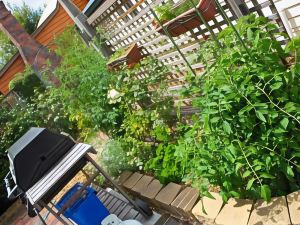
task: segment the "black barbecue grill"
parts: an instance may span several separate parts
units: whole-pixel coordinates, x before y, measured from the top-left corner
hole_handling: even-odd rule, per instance
[[[76,144],[74,140],[68,136],[61,134],[54,133],[44,128],[32,128],[27,132],[8,149],[8,156],[10,164],[10,171],[5,180],[8,194],[8,198],[12,199],[20,196],[27,205],[29,216],[35,216],[32,205],[28,199],[25,193],[59,162],[61,158],[65,156]],[[43,197],[43,202],[48,203],[69,180],[86,164],[86,160],[82,159],[77,162],[76,167],[72,167],[61,179],[52,186]]]
[[[8,149],[8,155],[10,163],[10,169],[12,177],[19,189],[25,192],[37,182],[50,168],[75,145],[75,142],[70,138],[64,135],[60,134],[53,133],[48,130],[44,128],[32,128],[23,136]]]
[[[127,196],[127,195],[89,155],[88,153],[96,153],[95,149],[90,145],[82,143],[77,143],[70,137],[66,135],[54,133],[44,128],[32,128],[8,149],[8,156],[10,163],[10,171],[5,180],[9,198],[15,198],[19,196],[27,205],[29,216],[39,215],[39,211],[45,208],[64,224],[68,224],[61,217],[65,209],[71,204],[74,199],[68,201],[61,211],[56,212],[48,205],[51,201],[76,174],[89,162],[95,167],[98,172],[88,179],[87,185],[91,183],[99,173],[103,175],[139,212],[146,216],[152,214],[148,209],[139,205]],[[77,199],[82,194],[80,189],[78,192]]]

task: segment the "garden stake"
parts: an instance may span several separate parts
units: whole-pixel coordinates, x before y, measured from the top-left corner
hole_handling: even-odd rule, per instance
[[[157,15],[151,7],[150,6],[150,10],[152,14],[153,14],[155,19],[156,19],[158,23],[162,28],[165,33],[168,36],[172,43],[175,47],[176,49],[184,60],[187,65],[192,73],[193,73],[194,76],[196,76],[196,74],[192,67],[184,55],[181,51],[180,49],[173,38],[169,33],[165,27],[163,25]]]
[[[233,24],[228,17],[226,13],[219,2],[217,1],[219,0],[215,0],[217,7],[222,15],[230,26],[231,26],[239,40],[243,46],[249,56],[252,57],[251,53],[250,52],[242,38],[237,30]]]
[[[189,0],[192,4],[195,9],[196,12],[198,16],[206,27],[210,33],[212,37],[212,38],[215,42],[217,46],[217,47],[222,48],[222,47],[221,43],[217,40],[217,38],[215,34],[207,22],[204,18],[202,14],[198,8],[197,7],[193,0]],[[210,0],[212,1],[214,0]]]

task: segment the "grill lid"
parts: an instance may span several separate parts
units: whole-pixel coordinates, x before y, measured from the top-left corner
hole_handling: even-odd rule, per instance
[[[17,185],[21,190],[25,192],[31,187],[50,169],[58,162],[60,158],[68,152],[76,143],[70,138],[64,135],[51,132],[44,128],[32,128],[26,133],[8,149],[8,155],[10,162],[10,169],[14,180]]]

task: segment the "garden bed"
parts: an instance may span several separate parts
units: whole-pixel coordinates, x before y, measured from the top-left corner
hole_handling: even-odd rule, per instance
[[[175,18],[169,21],[165,22],[163,22],[163,26],[167,29],[168,33],[173,37],[175,37],[187,32],[199,26],[203,23],[199,16],[198,17],[197,12],[195,8],[192,8],[187,11],[181,14]],[[208,0],[200,0],[197,6],[197,8],[203,16],[206,21],[213,19],[216,13],[216,9],[215,6],[214,1]],[[158,24],[154,22],[154,26],[157,32],[162,33],[160,34],[165,34],[163,27]]]
[[[125,63],[127,64],[128,68],[131,68],[139,62],[143,57],[142,53],[141,55],[141,50],[136,43],[131,45],[128,48],[119,50],[120,51],[115,52],[115,53],[111,58],[107,64],[108,68],[111,70],[118,70],[122,64],[123,65]]]

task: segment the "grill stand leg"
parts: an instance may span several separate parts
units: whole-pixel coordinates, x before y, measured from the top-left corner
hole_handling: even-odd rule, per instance
[[[46,208],[49,212],[55,216],[57,220],[58,220],[64,225],[68,225],[70,224],[66,222],[60,215],[56,213],[53,209],[43,202],[41,202],[41,205]]]
[[[92,163],[95,168],[113,185],[129,202],[133,205],[135,209],[139,212],[146,218],[150,217],[134,202],[120,186],[112,179],[111,178],[95,161],[87,154],[85,156],[88,161]]]
[[[44,219],[36,209],[34,209],[34,210],[39,218],[43,225],[47,225],[47,224]]]

